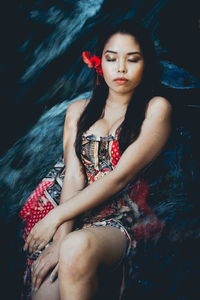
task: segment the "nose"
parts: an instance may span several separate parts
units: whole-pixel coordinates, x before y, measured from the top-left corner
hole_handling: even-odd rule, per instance
[[[118,67],[118,72],[122,73],[126,73],[127,71],[126,63],[124,59],[119,59],[117,69]]]

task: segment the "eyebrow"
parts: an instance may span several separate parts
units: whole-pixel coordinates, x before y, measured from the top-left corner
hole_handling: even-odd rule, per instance
[[[128,55],[137,54],[141,55],[142,54],[138,51],[133,51],[135,52],[131,52],[127,53]],[[110,50],[106,50],[104,54],[108,53],[106,52],[117,54],[117,52]]]

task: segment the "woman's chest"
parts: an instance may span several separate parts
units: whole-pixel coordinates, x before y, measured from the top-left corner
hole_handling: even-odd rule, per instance
[[[114,136],[110,135],[103,137],[98,137],[93,134],[90,135],[82,137],[82,142],[81,153],[82,161],[86,168],[91,170],[92,169],[98,170],[101,171],[106,168],[110,170],[112,170],[116,165],[121,155],[119,150],[119,146],[118,141]]]
[[[93,135],[101,137],[105,137],[111,135],[115,136],[115,134],[117,130],[120,126],[122,122],[122,118],[110,117],[108,118],[103,118],[96,121],[84,134],[85,135],[89,135],[93,134]]]

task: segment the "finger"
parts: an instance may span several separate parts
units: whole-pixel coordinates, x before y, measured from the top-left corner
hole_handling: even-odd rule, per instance
[[[30,241],[32,237],[32,236],[31,232],[30,232],[25,242],[24,249],[25,252],[28,248]]]
[[[37,287],[37,283],[41,276],[41,282],[43,279],[47,274],[55,265],[55,264],[50,261],[46,255],[44,258],[36,263],[34,263],[32,271],[32,287],[35,288]],[[40,258],[36,259],[39,260],[39,259]],[[40,283],[39,284],[40,286]]]
[[[40,276],[42,269],[46,266],[42,264],[41,264],[39,265],[38,266],[38,267],[34,269],[32,276],[32,287],[35,291],[37,284],[37,282],[40,277]]]
[[[38,268],[39,265],[40,267],[40,265],[49,261],[49,248],[48,250],[44,249],[37,258],[35,262],[34,260],[33,266],[33,270],[34,269]]]
[[[36,268],[36,264],[37,263],[33,262],[31,268],[32,282],[33,280],[33,279],[35,272]]]
[[[43,251],[42,253],[40,253],[36,260],[32,265],[32,272],[33,276],[37,275],[37,274],[42,267],[43,269],[43,267],[47,262],[48,264],[48,257],[46,257],[43,255]]]
[[[41,267],[38,273],[37,273],[35,281],[35,285],[34,285],[36,290],[38,290],[45,277],[46,277],[50,270],[51,270],[52,266],[48,264],[44,264],[42,268]]]
[[[28,242],[28,247],[27,248],[30,254],[31,252],[32,254],[34,244],[36,243],[35,239],[32,235]]]
[[[33,267],[33,264],[32,266],[32,289],[34,290],[35,287],[36,275],[37,277],[36,273],[36,271],[37,273],[36,268]]]
[[[35,272],[35,270],[39,267],[37,266],[41,266],[42,263],[43,265],[43,260],[42,262],[41,257],[43,253],[41,253],[37,258],[32,265],[32,271]]]
[[[43,241],[38,245],[37,250],[41,251],[39,250],[41,250],[46,246],[48,242],[47,241]]]
[[[50,276],[50,281],[53,282],[54,282],[58,275],[58,264],[57,264],[52,272]]]
[[[39,249],[41,241],[39,239],[35,238],[36,239],[32,239],[32,241],[30,243],[29,248],[31,252],[32,253],[36,251],[39,251]]]
[[[47,263],[48,261],[49,263],[49,258],[48,258],[50,250],[49,252],[49,249],[44,249],[33,263],[32,266],[32,271],[35,272],[39,266],[40,266]],[[53,268],[53,265],[52,266]]]
[[[33,239],[32,239],[29,244],[29,253],[31,254],[35,251],[37,250],[37,242]]]
[[[41,262],[38,262],[39,256],[36,261],[33,263],[31,268],[32,274],[32,278],[36,276],[40,269],[43,265],[44,264],[41,260]],[[33,282],[33,279],[32,280]]]

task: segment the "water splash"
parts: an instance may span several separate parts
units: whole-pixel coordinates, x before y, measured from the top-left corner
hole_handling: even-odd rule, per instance
[[[33,128],[24,136],[15,143],[0,160],[0,178],[1,202],[9,212],[11,216],[24,202],[39,182],[48,172],[53,166],[56,161],[61,157],[63,153],[62,143],[63,129],[66,111],[69,105],[78,99],[87,99],[90,93],[84,93],[70,101],[66,100],[60,104],[56,105],[42,115]]]
[[[36,49],[34,52],[33,57],[31,64],[21,79],[23,83],[32,77],[35,73],[39,71],[47,64],[55,58],[63,53],[67,48],[74,38],[79,32],[87,20],[96,14],[101,7],[103,0],[80,0],[75,2],[76,6],[73,8],[73,12],[69,13],[68,17],[65,16],[62,10],[56,7],[51,7],[41,16],[39,11],[34,10],[30,12],[30,17],[38,21],[42,18],[45,20],[46,24],[52,24],[56,25],[56,26],[52,34],[45,39]]]
[[[188,72],[186,71],[182,68],[180,68],[171,62],[167,61],[161,61],[161,65],[163,66],[163,72],[162,76],[161,81],[164,85],[170,86],[171,88],[182,89],[199,88],[200,86],[200,82]]]

